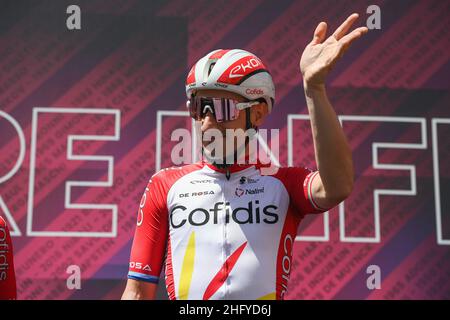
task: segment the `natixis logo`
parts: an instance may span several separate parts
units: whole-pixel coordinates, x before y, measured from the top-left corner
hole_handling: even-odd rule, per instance
[[[235,191],[235,195],[239,197],[240,197],[245,194],[248,195],[254,195],[264,193],[264,187],[251,189],[240,189],[242,188],[237,187]]]

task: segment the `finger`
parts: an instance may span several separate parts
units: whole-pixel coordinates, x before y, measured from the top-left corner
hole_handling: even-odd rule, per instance
[[[339,42],[342,44],[344,48],[346,48],[351,45],[352,42],[368,32],[368,28],[366,27],[360,27],[354,30],[350,33],[341,38]]]
[[[334,37],[337,39],[335,40],[340,40],[348,31],[352,25],[356,20],[359,16],[357,13],[353,13],[337,28],[333,34],[333,38]]]
[[[313,40],[312,40],[310,44],[314,45],[317,44],[322,43],[325,38],[327,29],[327,24],[324,22],[320,22],[316,28],[314,32]]]

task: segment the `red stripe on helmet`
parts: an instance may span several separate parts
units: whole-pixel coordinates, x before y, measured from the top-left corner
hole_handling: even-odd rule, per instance
[[[186,85],[188,85],[194,83],[195,83],[196,79],[195,81],[195,70],[196,64],[194,64],[192,68],[190,70],[187,77],[186,81]]]
[[[220,59],[223,55],[229,51],[231,50],[229,49],[221,49],[214,53],[208,58],[211,59]]]
[[[222,74],[217,81],[218,82],[229,84],[237,84],[242,78],[251,73],[257,70],[266,69],[266,68],[260,59],[253,55],[248,55],[238,60],[225,70]]]

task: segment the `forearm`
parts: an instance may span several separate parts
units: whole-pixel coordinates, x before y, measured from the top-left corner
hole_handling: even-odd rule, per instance
[[[155,300],[157,285],[155,284],[149,283],[128,279],[124,292],[121,298],[123,300]]]
[[[320,172],[320,176],[323,184],[324,192],[330,196],[338,198],[346,198],[350,193],[353,186],[353,166],[351,149],[334,110],[326,94],[325,85],[319,85],[311,86],[304,83],[305,95],[310,118],[317,167]]]

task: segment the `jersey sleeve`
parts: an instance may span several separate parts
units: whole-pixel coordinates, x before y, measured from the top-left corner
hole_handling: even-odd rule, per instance
[[[278,176],[283,182],[290,196],[290,200],[294,206],[302,215],[327,212],[330,208],[321,208],[314,199],[312,192],[312,183],[319,173],[319,171],[313,171],[304,167],[290,167],[280,169],[277,174]]]
[[[153,283],[158,283],[159,278],[164,262],[168,234],[167,197],[163,180],[159,174],[155,174],[149,181],[140,201],[137,217],[137,224],[131,251],[129,266],[128,278]]]
[[[12,243],[8,227],[4,219],[0,215],[0,300],[15,300],[17,297],[16,283],[14,267],[13,258],[13,252]]]

